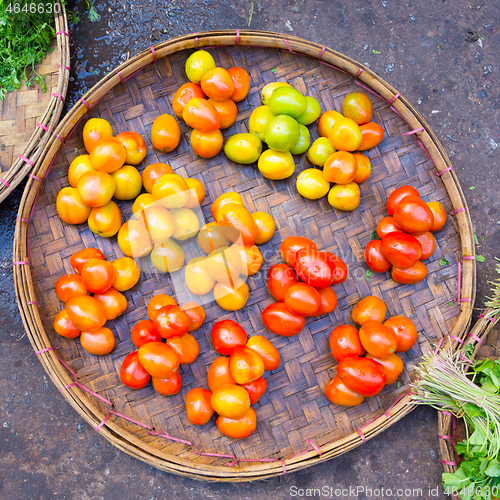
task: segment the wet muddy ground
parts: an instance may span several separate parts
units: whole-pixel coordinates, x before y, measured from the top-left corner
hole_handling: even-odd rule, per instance
[[[467,199],[478,243],[476,250],[486,259],[477,265],[477,308],[489,293],[488,280],[497,278],[494,257],[499,255],[500,233],[499,158],[500,152],[499,97],[500,4],[493,0],[398,1],[390,0],[354,0],[348,2],[308,0],[252,1],[238,0],[231,2],[201,0],[146,1],[114,0],[94,3],[100,19],[91,23],[83,0],[68,5],[82,20],[71,28],[71,81],[67,99],[69,106],[120,62],[159,41],[182,34],[222,28],[250,28],[296,35],[331,47],[368,66],[401,92],[421,113],[437,135],[451,159]],[[297,493],[297,488],[320,488],[324,498],[375,498],[366,488],[392,488],[394,498],[443,498],[443,492],[434,490],[440,483],[441,465],[439,461],[436,413],[430,409],[418,409],[378,437],[343,457],[278,479],[242,484],[202,483],[158,471],[116,449],[86,425],[51,384],[26,339],[15,301],[11,260],[15,218],[22,187],[0,205],[0,342],[3,359],[0,377],[0,498],[33,499],[121,499],[210,498],[287,498]],[[330,487],[347,489],[340,496],[331,493]],[[396,489],[415,489],[396,496]]]

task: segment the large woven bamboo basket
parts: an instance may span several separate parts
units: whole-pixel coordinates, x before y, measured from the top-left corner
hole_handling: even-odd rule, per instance
[[[50,140],[58,123],[63,107],[69,81],[70,68],[69,36],[67,19],[64,7],[58,0],[54,5],[54,13],[56,38],[50,48],[54,50],[34,67],[38,74],[44,76],[47,89],[44,93],[40,84],[33,87],[27,87],[24,80],[19,89],[11,92],[0,102],[0,141],[1,145],[0,156],[0,202],[5,199],[28,174],[38,169],[42,151]]]
[[[411,104],[387,83],[362,65],[328,48],[300,39],[267,32],[228,30],[179,37],[152,47],[127,61],[104,78],[74,106],[56,129],[56,136],[45,145],[36,179],[29,179],[19,211],[14,247],[14,271],[18,302],[26,330],[44,368],[62,394],[91,426],[122,450],[158,468],[199,479],[237,481],[266,478],[307,467],[345,453],[383,431],[413,409],[407,394],[416,363],[448,334],[454,342],[464,336],[469,325],[475,290],[474,244],[468,209],[455,173],[435,135]],[[81,133],[86,118],[100,116],[110,121],[116,133],[129,129],[141,133],[150,146],[149,135],[153,121],[160,113],[172,113],[171,100],[177,88],[187,81],[183,64],[195,47],[210,50],[219,66],[243,66],[251,75],[251,90],[247,99],[238,104],[239,112],[236,124],[225,132],[225,137],[247,129],[247,119],[260,101],[260,91],[269,81],[284,81],[319,100],[323,109],[340,109],[343,97],[354,90],[366,92],[374,104],[374,119],[384,127],[386,139],[369,153],[373,168],[371,178],[362,185],[361,207],[349,213],[333,210],[325,200],[311,201],[298,196],[294,178],[274,182],[263,178],[254,166],[240,166],[228,160],[223,153],[209,160],[195,157],[189,145],[189,129],[181,122],[183,137],[175,152],[162,155],[151,147],[144,165],[159,161],[167,162],[182,176],[198,177],[206,186],[207,196],[201,209],[210,221],[210,203],[224,191],[238,190],[249,209],[271,213],[278,224],[275,236],[264,246],[267,267],[278,261],[280,243],[286,236],[303,234],[314,240],[319,248],[335,252],[346,260],[351,277],[335,288],[340,304],[331,315],[308,320],[303,331],[295,337],[279,337],[266,330],[260,313],[272,301],[261,274],[249,278],[250,298],[245,308],[231,315],[212,304],[206,306],[207,321],[196,334],[201,354],[193,364],[182,368],[183,386],[180,393],[172,397],[159,396],[150,386],[135,392],[119,382],[121,360],[134,349],[130,337],[131,324],[146,317],[146,303],[157,292],[173,293],[169,275],[144,275],[136,286],[126,294],[130,308],[113,325],[118,341],[113,353],[99,358],[86,353],[78,342],[59,337],[52,329],[53,318],[62,307],[54,292],[55,281],[69,269],[69,255],[87,246],[98,246],[109,260],[122,255],[115,239],[107,240],[95,236],[86,225],[70,226],[61,222],[54,207],[58,190],[67,184],[67,168],[76,151],[83,152]],[[207,387],[206,374],[211,361],[217,356],[210,342],[211,325],[222,317],[237,320],[250,335],[259,333],[269,338],[280,351],[282,363],[276,371],[266,374],[269,390],[256,405],[257,430],[247,439],[235,440],[221,435],[213,420],[201,427],[191,425],[186,416],[183,397],[193,386]],[[390,315],[403,314],[413,319],[419,332],[418,342],[404,357],[405,369],[397,384],[386,387],[382,393],[353,408],[334,406],[324,396],[324,388],[337,370],[327,345],[330,332],[336,324],[349,323],[352,306],[362,297],[373,294],[386,300]],[[427,280],[410,287],[394,282],[387,273],[366,278],[362,252],[379,220],[385,215],[386,200],[391,191],[408,182],[417,188],[424,199],[441,201],[451,214],[445,227],[437,235],[437,248],[429,263]],[[311,166],[304,154],[296,158],[296,174]],[[125,218],[130,214],[130,203],[120,204]],[[312,139],[317,138],[317,126],[310,126]]]

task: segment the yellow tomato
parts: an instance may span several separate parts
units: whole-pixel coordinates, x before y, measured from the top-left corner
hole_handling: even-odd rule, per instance
[[[70,187],[65,187],[59,191],[56,202],[56,209],[61,219],[68,224],[79,224],[86,221],[91,211],[91,207],[84,202],[80,196],[76,188]]]
[[[254,243],[260,245],[265,243],[270,240],[273,236],[275,232],[276,227],[275,222],[271,215],[260,211],[258,211],[251,214],[256,224],[258,229],[257,236]]]
[[[83,174],[89,171],[93,171],[94,170],[90,162],[90,155],[86,154],[87,155],[81,155],[75,158],[71,163],[68,170],[68,178],[69,184],[76,189],[78,181]]]
[[[354,182],[351,182],[347,184],[338,184],[333,186],[328,195],[328,201],[333,208],[345,211],[351,211],[358,207],[360,203],[360,190],[358,185]]]
[[[164,174],[154,183],[152,190],[152,194],[158,204],[166,208],[180,208],[184,207],[189,203],[191,194],[188,186],[182,177],[176,174]]]
[[[145,158],[147,154],[147,150],[145,142],[142,136],[135,132],[130,131],[126,131],[119,134],[115,137],[121,142],[124,147],[126,151],[126,156],[125,163],[131,165],[137,165]]]
[[[259,249],[256,245],[245,245],[243,246],[235,244],[230,248],[237,252],[239,256],[241,263],[240,275],[247,276],[251,276],[255,274],[259,271],[261,267],[263,262],[263,258],[262,254]]]
[[[206,259],[205,267],[209,275],[216,281],[226,283],[236,280],[244,268],[244,264],[238,253],[231,247],[223,247],[211,252]]]
[[[113,136],[113,132],[111,126],[107,120],[99,118],[90,118],[85,124],[83,131],[83,138],[85,147],[88,153],[90,153],[95,145],[100,139],[109,137]]]
[[[258,163],[258,167],[263,176],[272,180],[281,180],[289,177],[294,173],[295,167],[293,156],[288,151],[284,152],[281,152],[268,149],[259,156]]]
[[[211,54],[204,50],[198,50],[189,56],[186,62],[185,67],[186,75],[190,81],[199,84],[202,78],[207,71],[215,67],[215,62]]]
[[[206,267],[207,257],[197,257],[190,260],[185,267],[185,277],[186,285],[193,294],[202,295],[209,293],[214,287],[216,282],[207,271]]]
[[[115,269],[115,278],[112,287],[121,292],[128,290],[134,286],[138,281],[140,277],[140,269],[135,260],[129,257],[121,257],[113,261],[112,264]]]
[[[188,208],[179,208],[175,209],[171,209],[170,212],[175,222],[175,229],[172,236],[179,241],[183,241],[193,237],[198,233],[200,225],[199,220],[195,212]]]
[[[138,215],[138,219],[143,223],[148,235],[149,240],[153,243],[161,243],[165,241],[173,235],[176,228],[176,223],[173,216],[166,208],[156,205],[148,206]]]
[[[170,239],[162,243],[155,245],[151,253],[151,261],[155,268],[163,272],[173,272],[181,269],[184,263],[185,255],[181,247],[173,240]]]
[[[211,210],[212,215],[217,221],[219,212],[223,206],[229,204],[234,203],[243,206],[243,200],[240,194],[235,192],[227,192],[216,198],[216,200],[212,203]]]
[[[132,213],[134,217],[138,218],[141,211],[145,208],[150,205],[155,204],[155,200],[153,196],[149,193],[143,193],[136,198],[132,207]]]
[[[249,133],[256,135],[263,142],[265,137],[265,132],[268,124],[275,116],[270,107],[266,105],[262,105],[255,108],[250,116],[249,121]]]
[[[119,200],[131,200],[136,198],[139,194],[142,188],[142,180],[141,175],[136,168],[130,165],[125,165],[109,175],[113,177],[116,186],[114,194],[114,197]]]
[[[337,120],[331,129],[328,137],[333,147],[338,150],[347,151],[355,151],[361,145],[362,139],[361,131],[359,125],[353,120],[349,118],[345,118]]]
[[[174,174],[174,170],[167,164],[163,163],[155,163],[149,165],[143,170],[142,175],[142,180],[144,188],[148,193],[152,193],[152,189],[155,183],[162,175],[167,174]]]
[[[224,235],[225,228],[223,228],[216,222],[212,222],[203,226],[200,230],[197,238],[198,244],[205,254],[208,254],[217,249],[222,247],[226,247],[230,245],[230,240]]]
[[[261,92],[261,99],[263,104],[265,105],[269,105],[270,99],[273,91],[277,88],[285,86],[291,87],[291,85],[287,83],[283,82],[272,82],[264,86]]]
[[[318,122],[318,131],[320,136],[328,138],[331,130],[334,124],[339,120],[344,119],[343,115],[336,111],[332,110],[328,110],[321,115]]]
[[[82,200],[88,205],[92,207],[99,207],[108,203],[114,195],[115,189],[115,182],[111,175],[105,172],[92,170],[83,174],[78,181],[77,188]]]
[[[368,157],[361,153],[353,153],[353,155],[357,164],[357,172],[353,182],[356,182],[357,184],[361,183],[365,181],[370,177],[371,173],[371,163]]]
[[[243,308],[248,301],[249,291],[248,285],[244,281],[238,278],[232,283],[234,284],[216,283],[214,290],[214,297],[217,303],[222,309],[230,311],[235,311]]]
[[[200,206],[203,202],[205,198],[206,194],[205,189],[202,183],[198,179],[194,178],[188,178],[184,180],[191,192],[191,196],[189,201],[186,206],[186,208],[196,208]]]
[[[100,236],[105,238],[109,238],[115,235],[119,230],[122,224],[122,217],[120,209],[116,203],[110,200],[106,205],[93,208],[88,218],[88,224],[91,231]]]
[[[125,255],[134,258],[138,258],[147,255],[152,251],[153,247],[152,243],[148,240],[148,235],[143,223],[137,220],[132,219],[124,223],[120,229],[117,238],[119,247]]]
[[[320,137],[315,140],[309,149],[307,153],[307,157],[312,164],[318,166],[323,167],[327,159],[336,151],[327,137]]]
[[[318,199],[326,196],[330,188],[330,183],[325,179],[321,170],[313,168],[307,169],[301,172],[297,178],[296,183],[297,191],[304,197],[308,199]]]

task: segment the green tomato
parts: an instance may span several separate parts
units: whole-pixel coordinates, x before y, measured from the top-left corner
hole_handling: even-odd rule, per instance
[[[255,162],[258,160],[262,150],[262,142],[256,135],[249,133],[241,133],[233,135],[229,138],[224,147],[224,152],[229,159],[237,163],[244,164],[250,164]]]
[[[311,163],[317,166],[323,167],[328,157],[332,155],[336,150],[331,144],[328,138],[324,137],[320,137],[313,142],[307,153],[307,157]]]
[[[307,104],[307,108],[305,112],[297,118],[298,123],[304,125],[308,125],[312,123],[317,119],[318,119],[321,113],[321,108],[319,102],[314,98],[309,96],[305,96]]]
[[[270,107],[266,105],[256,107],[249,118],[249,132],[255,135],[265,142],[265,132],[268,124],[275,116]]]
[[[272,180],[281,180],[289,177],[294,173],[295,167],[293,157],[290,152],[286,151],[284,152],[276,151],[272,149],[268,149],[259,156],[258,167],[263,176]]]
[[[191,82],[199,84],[202,78],[207,71],[215,67],[215,62],[211,54],[206,51],[202,50],[198,50],[189,56],[186,62],[185,67],[185,71],[188,78]]]
[[[270,99],[272,94],[274,90],[280,87],[286,86],[287,87],[291,87],[288,83],[282,82],[272,82],[270,83],[265,85],[262,90],[261,93],[261,99],[263,104],[265,105],[269,105]]]
[[[307,151],[309,147],[310,143],[310,133],[308,129],[305,125],[299,124],[300,137],[297,143],[294,147],[290,149],[290,153],[295,154],[301,154]]]
[[[283,114],[291,116],[295,118],[303,114],[307,108],[307,102],[305,98],[302,94],[292,87],[280,87],[273,91],[271,96],[270,103],[271,110],[277,115]]]
[[[299,125],[295,119],[287,115],[279,115],[272,119],[267,126],[265,134],[265,141],[270,148],[277,151],[288,151],[296,145],[300,138],[300,130]]]

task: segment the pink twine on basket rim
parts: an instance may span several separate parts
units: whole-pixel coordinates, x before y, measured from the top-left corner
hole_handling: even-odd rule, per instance
[[[305,438],[305,441],[309,442],[313,448],[318,454],[320,457],[323,454],[320,448],[311,440],[307,438]],[[325,461],[326,461],[326,459],[322,460]]]
[[[406,136],[418,133],[419,132],[424,131],[425,129],[424,127],[420,127],[420,128],[415,129],[405,133],[401,134],[402,136]]]
[[[453,335],[449,335],[450,338],[456,341],[461,344],[465,343],[464,342],[463,340],[458,337],[457,337]]]
[[[257,462],[255,463],[262,462],[277,462],[278,460],[270,458],[256,459],[236,458],[232,461],[225,464],[223,465],[228,466],[233,466],[235,465],[239,462]]]
[[[431,161],[434,166],[435,166],[434,160],[432,158],[428,152],[426,148],[423,143],[417,135],[417,141],[419,145],[423,150],[426,155]]]
[[[212,457],[223,458],[237,458],[233,455],[223,454],[204,452],[200,452],[193,450],[191,450],[191,453],[199,455]]]
[[[92,109],[91,108],[88,102],[87,102],[82,96],[79,100],[84,104],[87,109],[88,110]]]
[[[179,438],[172,437],[168,432],[164,431],[149,431],[149,434],[154,436],[161,437],[168,439],[172,441],[179,442],[193,447],[193,443]]]
[[[46,132],[48,132],[49,129],[43,124],[39,123],[38,122],[37,127],[41,128]]]
[[[459,214],[457,213],[463,212],[465,211],[465,207],[461,207],[461,208],[455,210],[454,213],[455,214]]]
[[[328,63],[320,60],[319,63],[330,67],[336,70],[346,74],[352,76],[350,73],[338,67]]]
[[[492,322],[495,322],[495,320],[493,316],[490,316],[487,318],[486,319]],[[478,316],[478,318],[483,319],[484,319],[486,315],[484,314],[482,314]]]
[[[196,35],[195,40],[195,47],[197,50],[199,42],[199,39]],[[198,33],[196,32],[193,34],[197,35]]]
[[[65,101],[64,97],[60,94],[56,93],[53,93],[52,96],[55,97],[59,97],[61,100],[63,104]]]
[[[280,34],[283,38],[283,42],[284,42],[289,52],[293,54],[298,54],[298,53],[293,51],[290,47],[289,43],[288,42],[284,37],[284,33],[280,33]]]
[[[360,78],[358,77],[363,73],[363,69],[361,68],[359,68],[357,73],[353,76],[356,78]]]
[[[66,35],[69,39],[70,36],[68,32],[64,31],[59,31],[55,33],[56,36],[62,34]]]
[[[33,174],[29,174],[29,177],[39,182],[41,182],[44,180],[39,177]]]
[[[122,71],[118,71],[117,73],[119,77],[122,84],[125,82],[125,81],[121,72]]]
[[[470,337],[477,341],[479,344],[483,344],[483,340],[475,335],[476,334],[468,334],[468,337]]]
[[[35,301],[27,301],[26,304],[29,305],[33,305],[37,307],[38,307],[38,303]]]
[[[0,183],[1,183],[8,188],[10,187],[10,183],[8,183],[5,179],[1,178],[3,179],[0,179]]]
[[[23,161],[33,167],[34,165],[34,163],[29,159],[22,155],[18,155],[18,158],[22,159]]]
[[[457,265],[458,269],[457,286],[457,301],[458,303],[465,302],[472,302],[472,298],[461,298],[461,273],[462,267],[460,262],[458,262]]]
[[[35,355],[37,355],[37,356],[45,352],[47,352],[53,350],[57,350],[61,348],[57,347],[50,346],[48,347],[47,347],[37,351],[35,351]]]
[[[452,461],[448,461],[441,459],[440,458],[440,462],[444,464],[445,465],[452,466],[456,466],[457,464],[456,462]]]
[[[326,47],[327,46],[323,45],[319,55],[318,58],[320,61],[326,49]]]
[[[454,169],[453,166],[451,166],[447,168],[442,170],[443,171],[436,172],[436,175],[439,176],[443,175],[444,173],[449,172]]]
[[[98,394],[77,381],[73,381],[73,382],[64,386],[65,389],[68,389],[72,387],[76,386],[85,391],[109,405],[113,407],[113,403]]]
[[[235,45],[238,46],[240,41],[240,31],[238,28],[236,31],[236,38]]]
[[[463,260],[476,260],[476,256],[465,256],[464,255]]]
[[[61,64],[57,65],[61,68],[63,67],[67,70],[70,71],[70,67],[66,66],[64,66]]]
[[[98,432],[100,431],[100,430],[105,424],[111,416],[111,413],[108,413],[105,417],[97,426],[94,430]]]
[[[25,261],[13,261],[13,265],[28,265],[29,267],[30,263],[29,260]]]
[[[157,55],[155,50],[153,46],[151,46],[150,49],[152,53],[153,57],[153,62],[156,63],[157,61]]]
[[[397,92],[389,101],[390,104],[393,104],[397,98],[398,99],[401,95],[401,93]]]

